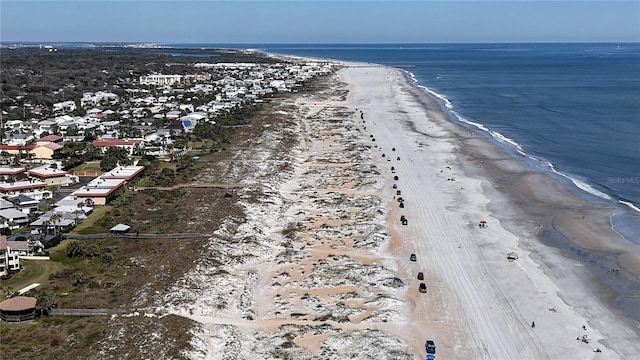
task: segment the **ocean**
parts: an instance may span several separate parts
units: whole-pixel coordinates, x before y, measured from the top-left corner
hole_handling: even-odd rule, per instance
[[[605,203],[621,210],[612,220],[613,228],[630,241],[640,244],[640,43],[599,43],[555,44],[428,44],[352,45],[216,45],[226,47],[252,48],[271,53],[383,64],[403,69],[416,85],[439,100],[442,108],[450,114],[451,119],[488,138],[513,156],[528,162],[531,166],[558,179],[577,195],[591,201]]]

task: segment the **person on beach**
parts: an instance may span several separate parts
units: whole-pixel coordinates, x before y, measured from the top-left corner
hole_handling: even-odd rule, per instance
[[[535,328],[535,322],[532,322],[531,325],[532,328]]]

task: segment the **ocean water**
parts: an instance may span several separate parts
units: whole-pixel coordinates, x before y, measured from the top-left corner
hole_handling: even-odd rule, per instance
[[[237,45],[244,48],[253,48],[272,53],[384,64],[404,69],[414,82],[426,92],[437,98],[452,119],[487,137],[513,156],[525,160],[532,166],[557,178],[578,195],[592,201],[607,203],[620,209],[621,213],[613,219],[614,229],[636,244],[640,243],[640,43],[603,44],[588,43],[584,44],[451,44],[361,45]]]

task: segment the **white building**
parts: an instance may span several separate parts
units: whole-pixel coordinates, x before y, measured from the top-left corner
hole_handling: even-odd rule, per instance
[[[76,105],[74,101],[66,101],[62,102],[53,104],[53,111],[54,113],[61,112],[71,112],[75,110],[76,110]]]
[[[16,272],[20,270],[19,254],[11,249],[7,244],[6,236],[2,235],[0,238],[0,276],[5,276],[12,272]]]
[[[158,86],[167,85],[173,85],[181,82],[183,77],[180,75],[165,75],[155,74],[153,75],[141,76],[139,81],[141,85],[160,85]]]

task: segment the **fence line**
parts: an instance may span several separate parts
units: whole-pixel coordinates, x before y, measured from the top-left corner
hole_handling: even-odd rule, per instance
[[[179,239],[210,238],[211,237],[229,241],[233,239],[230,237],[212,233],[177,233],[171,234],[127,233],[109,233],[87,234],[79,234],[67,233],[62,235],[65,239],[76,240],[87,240],[107,238],[118,238],[141,239],[159,239],[157,238]]]
[[[127,312],[122,309],[61,309],[55,308],[47,311],[48,316],[75,316],[79,317],[96,316],[112,315],[117,314],[123,314]]]

